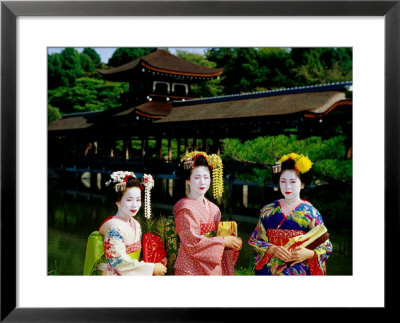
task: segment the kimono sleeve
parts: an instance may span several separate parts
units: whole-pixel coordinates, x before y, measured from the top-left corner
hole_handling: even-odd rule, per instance
[[[225,246],[223,237],[212,237],[208,238],[201,234],[201,230],[199,221],[189,209],[184,208],[175,213],[176,231],[180,239],[180,247],[184,249],[187,255],[200,261],[207,262],[213,264],[221,264],[223,254]]]
[[[322,273],[326,273],[326,261],[329,257],[332,252],[333,248],[331,241],[329,239],[314,249],[315,254],[311,261],[316,262],[314,263],[318,264],[319,269]],[[318,225],[324,225],[324,223],[321,215],[318,210],[313,207],[312,208],[312,212],[314,220],[310,229]]]
[[[154,268],[154,264],[150,263],[139,262],[139,261],[130,257],[126,252],[126,250],[123,236],[120,230],[117,226],[110,226],[104,238],[104,253],[106,258],[109,265],[121,275],[152,275]]]
[[[254,254],[255,266],[258,271],[268,262],[272,255],[268,254],[267,251],[271,245],[268,241],[267,233],[265,228],[262,222],[262,218],[260,215],[260,219],[257,224],[248,241],[248,243],[253,250]]]

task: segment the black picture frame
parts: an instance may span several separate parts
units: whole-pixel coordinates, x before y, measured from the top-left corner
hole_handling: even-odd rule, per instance
[[[105,308],[17,308],[16,246],[18,237],[16,235],[16,183],[17,169],[16,138],[17,134],[16,115],[16,91],[17,87],[16,70],[16,20],[18,16],[324,16],[383,16],[385,20],[385,151],[384,159],[385,175],[384,181],[385,243],[385,304],[384,309],[386,314],[395,306],[391,295],[397,285],[398,278],[390,258],[397,259],[397,254],[387,254],[386,250],[393,238],[399,236],[399,187],[399,131],[400,47],[400,1],[272,1],[263,0],[259,1],[23,1],[2,1],[1,6],[1,289],[1,321],[8,322],[103,322],[182,321],[241,321],[242,312],[254,318],[271,317],[273,309],[238,308],[234,309],[222,308],[180,308],[178,303],[176,308],[133,308],[129,309]],[[285,310],[289,318],[296,319],[296,310]],[[382,212],[382,206],[376,206],[372,212]],[[332,317],[339,316],[338,312],[331,309]],[[382,309],[377,309],[377,315],[382,316]],[[325,292],[322,287],[321,296]],[[373,259],[370,265],[373,269]]]

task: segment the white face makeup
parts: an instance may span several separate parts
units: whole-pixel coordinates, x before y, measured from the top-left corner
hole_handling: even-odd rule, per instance
[[[295,172],[296,171],[290,170],[285,170],[281,173],[279,185],[280,185],[280,190],[284,197],[287,201],[296,201],[300,200],[300,192],[303,187],[303,185],[301,181]]]
[[[211,180],[209,168],[205,166],[198,166],[193,169],[189,180],[190,192],[190,197],[198,199],[203,198],[205,194],[208,190],[209,189]]]
[[[118,207],[118,216],[128,219],[132,216],[135,216],[138,212],[141,206],[141,189],[138,187],[131,187],[126,190],[123,195],[120,201],[116,203]]]

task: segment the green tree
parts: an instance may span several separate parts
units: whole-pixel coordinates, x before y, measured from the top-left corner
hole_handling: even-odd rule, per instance
[[[291,51],[291,57],[295,66],[293,70],[293,78],[297,84],[307,85],[318,84],[352,80],[352,48],[293,48]]]
[[[238,161],[268,165],[268,167],[254,168],[254,179],[262,182],[271,181],[271,171],[269,166],[273,165],[282,156],[291,152],[300,153],[308,156],[313,163],[313,173],[319,180],[338,182],[351,183],[352,179],[352,161],[346,158],[345,142],[346,136],[338,136],[329,138],[324,140],[319,137],[310,137],[299,140],[296,135],[285,136],[280,134],[279,136],[261,137],[246,141],[243,143],[238,139],[224,139],[223,158],[231,158]]]
[[[126,92],[128,89],[128,84],[124,82],[111,82],[90,78],[78,78],[74,87],[60,87],[49,91],[49,104],[58,108],[62,114],[78,112],[97,111],[106,110],[121,107],[120,98],[122,93]]]
[[[157,48],[117,48],[110,59],[109,58],[108,64],[109,66],[116,67],[130,62],[136,59],[148,54],[156,49]]]
[[[218,67],[223,67],[224,71],[221,77],[221,84],[224,88],[224,94],[232,94],[250,92],[254,90],[257,86],[254,81],[258,76],[258,71],[259,65],[257,59],[257,50],[253,48],[213,48],[206,53],[206,57],[207,59],[216,63]]]
[[[49,89],[54,89],[61,86],[74,86],[76,79],[85,76],[87,77],[100,78],[100,75],[96,72],[97,68],[101,68],[105,66],[101,62],[100,57],[94,49],[90,48],[84,48],[83,52],[79,53],[75,48],[66,48],[60,53],[55,53],[48,56],[48,85]]]
[[[81,65],[80,56],[79,52],[73,48],[66,48],[61,52],[62,64],[62,83],[66,86],[73,86],[76,79],[84,75],[84,70]]]
[[[292,87],[295,84],[290,76],[294,65],[294,63],[290,56],[290,49],[274,48],[258,48],[258,54],[259,68],[257,72],[258,76],[254,81],[256,86],[261,89],[268,90]]]
[[[79,52],[73,48],[65,48],[60,54],[56,53],[54,54],[48,55],[48,88],[52,89],[56,88],[60,86],[73,86],[76,79],[84,75],[85,72],[81,65],[81,60]]]
[[[89,56],[96,67],[101,67],[102,64],[101,59],[98,53],[92,48],[84,48],[82,52],[82,53],[87,55]]]
[[[216,63],[218,67],[224,67],[224,72],[221,77],[221,84],[223,87],[224,94],[231,94],[294,87],[299,86],[320,84],[352,80],[352,48],[346,48],[235,48],[213,48],[206,52],[206,57],[208,60]]]
[[[53,53],[55,54],[48,55],[48,88],[51,89],[59,87],[64,85],[63,83],[63,79],[62,75],[63,73],[62,62],[62,58],[61,54],[57,53]]]
[[[94,62],[89,55],[85,54],[86,53],[81,53],[79,57],[80,59],[80,65],[81,67],[84,71],[86,75],[89,75],[95,71],[96,71],[96,66]]]
[[[49,125],[60,118],[61,116],[59,109],[50,105],[48,105],[48,125]]]
[[[191,92],[194,96],[199,97],[208,97],[217,96],[223,94],[223,88],[220,84],[220,79],[214,79],[208,81],[197,83],[191,85]],[[216,63],[211,61],[207,60],[205,56],[201,54],[193,53],[181,50],[177,50],[176,55],[181,58],[196,64],[207,67],[214,68],[216,67]]]

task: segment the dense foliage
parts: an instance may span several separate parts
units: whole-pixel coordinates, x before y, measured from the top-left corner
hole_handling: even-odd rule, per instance
[[[237,93],[249,92],[350,80],[352,79],[352,48],[211,48],[204,55],[178,50],[177,56],[203,66],[225,68],[221,78],[201,83],[193,84],[191,90],[192,96],[206,97]],[[89,111],[104,110],[121,106],[120,98],[122,93],[128,91],[128,85],[124,83],[104,81],[96,69],[119,66],[150,53],[156,48],[118,48],[109,60],[107,66],[102,63],[98,54],[93,48],[84,48],[80,54],[75,48],[65,48],[62,52],[48,55],[48,80],[49,98],[48,103],[62,115],[68,113]],[[49,118],[49,122],[57,119]],[[54,114],[53,110],[48,114]]]
[[[80,54],[75,48],[66,48],[60,53],[55,53],[48,56],[48,120],[49,124],[58,119],[61,115],[70,113],[92,111],[98,111],[105,110],[121,106],[120,98],[122,93],[126,92],[129,87],[128,83],[103,81],[96,69],[107,67],[101,61],[100,57],[94,49],[85,47]]]
[[[78,78],[75,82],[74,86],[70,87],[59,87],[49,91],[48,99],[50,104],[59,108],[62,113],[69,113],[106,110],[121,106],[120,100],[119,100],[122,93],[128,90],[128,83],[108,82],[102,80],[90,78]]]
[[[347,159],[344,142],[346,137],[342,136],[332,137],[324,140],[319,137],[311,137],[299,140],[296,135],[285,136],[280,134],[279,136],[261,137],[243,142],[238,139],[224,139],[224,152],[223,157],[227,158],[231,158],[237,161],[255,163],[265,165],[265,167],[255,167],[251,179],[258,182],[266,182],[271,181],[272,175],[270,166],[276,163],[282,155],[294,152],[300,153],[308,156],[313,163],[312,172],[316,179],[327,181],[335,181],[351,183],[352,177],[352,161]]]
[[[192,84],[191,88],[191,92],[193,96],[198,97],[210,97],[222,95],[224,94],[223,87],[220,83],[220,79],[214,79],[209,81],[198,83]],[[193,63],[201,65],[206,67],[215,68],[217,64],[214,62],[207,60],[204,55],[193,53],[188,52],[181,50],[177,50],[177,56],[181,58],[185,59]]]
[[[48,124],[50,124],[55,121],[58,120],[61,116],[61,115],[58,108],[56,108],[50,105],[48,105]]]
[[[300,86],[346,81],[352,80],[352,48],[346,48],[237,48],[212,48],[206,54],[207,60],[217,63],[217,67],[224,67],[224,72],[221,78],[221,85],[223,86],[225,94],[243,93],[264,90],[268,90]]]

